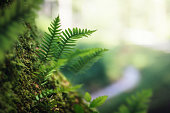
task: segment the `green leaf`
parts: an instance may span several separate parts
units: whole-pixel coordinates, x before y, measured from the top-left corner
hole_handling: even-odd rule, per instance
[[[84,113],[84,110],[80,105],[76,104],[75,103],[74,108],[75,113]]]
[[[90,107],[92,108],[100,106],[105,102],[108,97],[109,96],[102,96],[98,97],[95,99],[90,103]]]
[[[90,102],[91,100],[91,95],[87,92],[86,91],[84,98],[87,102]]]

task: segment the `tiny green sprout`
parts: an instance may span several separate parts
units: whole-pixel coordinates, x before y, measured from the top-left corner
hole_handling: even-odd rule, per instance
[[[87,92],[86,91],[84,98],[87,102],[90,102],[91,100],[91,95]]]
[[[91,102],[90,105],[91,108],[98,107],[102,105],[106,100],[108,97],[109,96],[102,96],[98,97]]]

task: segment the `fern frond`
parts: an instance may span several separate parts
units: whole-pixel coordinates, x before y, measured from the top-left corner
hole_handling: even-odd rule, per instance
[[[151,98],[152,94],[151,90],[144,90],[141,92],[136,93],[136,95],[134,95],[127,99],[127,105],[124,105],[120,106],[119,111],[115,113],[147,113],[147,111],[148,105],[150,101],[150,96]]]
[[[72,30],[68,28],[68,30],[62,31],[62,35],[60,35],[59,43],[58,44],[55,55],[55,59],[58,60],[59,58],[63,58],[67,56],[67,55],[71,53],[71,52],[74,48],[76,44],[76,41],[79,39],[83,37],[88,37],[90,35],[94,32],[96,31],[94,30],[90,31],[92,30],[83,29],[73,28]]]
[[[82,56],[85,56],[92,52],[99,51],[97,50],[101,48],[89,48],[87,49],[76,49],[75,51],[71,51],[73,52],[66,57],[70,60],[72,60],[74,58]]]
[[[56,50],[57,44],[58,46],[58,41],[60,34],[61,29],[60,28],[61,24],[60,26],[60,22],[59,15],[58,17],[54,19],[54,20],[50,25],[50,27],[48,27],[49,33],[45,33],[45,35],[43,39],[42,38],[42,42],[41,44],[38,52],[37,53],[42,60],[45,61],[52,58],[54,53]]]
[[[76,56],[75,59],[71,59],[70,62],[68,62],[67,66],[69,70],[77,74],[78,73],[82,72],[86,70],[94,64],[92,63],[95,63],[106,50],[107,52],[107,49],[95,48],[87,50],[85,50],[83,51],[85,52],[81,52],[84,50],[81,51],[79,50],[81,54],[82,55],[77,54],[77,58]]]
[[[2,56],[5,51],[9,50],[9,49],[17,39],[19,34],[22,34],[24,31],[24,22],[26,22],[34,20],[35,14],[35,9],[36,11],[39,7],[39,4],[43,1],[41,0],[35,0],[37,1],[31,0],[15,0],[8,5],[9,6],[4,7],[0,7],[1,11],[0,9],[0,49],[1,57],[3,57],[4,56]],[[0,59],[1,60],[2,58],[0,58]]]

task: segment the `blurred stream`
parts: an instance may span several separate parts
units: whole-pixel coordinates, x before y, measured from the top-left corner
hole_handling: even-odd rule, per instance
[[[115,82],[112,84],[103,89],[100,90],[92,94],[91,93],[92,99],[93,99],[99,96],[107,95],[108,97],[109,98],[117,95],[121,93],[132,89],[136,87],[140,79],[140,74],[138,70],[136,68],[132,66],[127,66],[124,71],[122,78],[116,82]]]

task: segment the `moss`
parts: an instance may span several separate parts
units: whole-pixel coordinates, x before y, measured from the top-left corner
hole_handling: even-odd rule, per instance
[[[0,113],[17,113],[16,106],[15,102],[19,101],[19,97],[18,99],[17,97],[14,93],[12,89],[12,86],[10,82],[4,82],[2,87],[1,85],[0,91],[1,89],[0,98]]]

